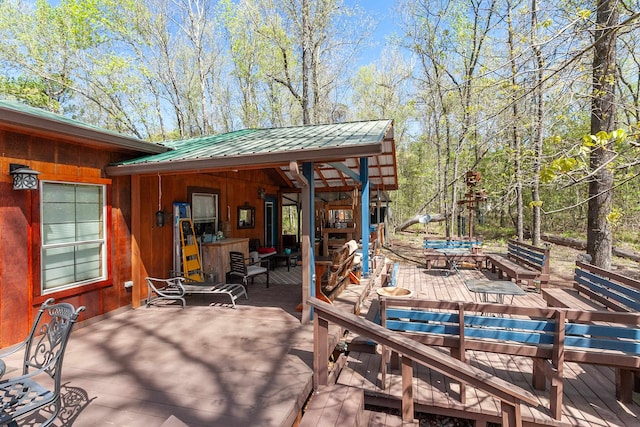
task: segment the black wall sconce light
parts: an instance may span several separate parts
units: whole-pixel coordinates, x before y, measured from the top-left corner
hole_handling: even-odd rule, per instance
[[[160,228],[164,226],[164,211],[162,210],[158,210],[155,215],[156,215],[156,225],[159,229]]]
[[[38,179],[37,175],[41,173],[31,169],[28,166],[20,164],[15,164],[11,163],[10,166],[10,173],[13,177],[13,190],[32,190],[38,188]]]

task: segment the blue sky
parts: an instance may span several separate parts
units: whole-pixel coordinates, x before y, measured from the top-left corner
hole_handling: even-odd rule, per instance
[[[385,44],[385,38],[389,35],[398,31],[397,24],[394,19],[396,12],[394,11],[397,2],[394,0],[345,0],[345,4],[350,6],[354,4],[358,4],[362,8],[367,11],[370,15],[377,23],[377,27],[373,35],[373,41],[376,46],[363,48],[361,64],[367,64],[379,59]]]

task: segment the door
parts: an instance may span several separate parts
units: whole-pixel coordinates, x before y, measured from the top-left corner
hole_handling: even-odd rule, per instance
[[[277,211],[276,198],[271,196],[265,196],[265,208],[264,210],[265,214],[264,247],[277,247],[278,241],[277,236],[278,230]]]

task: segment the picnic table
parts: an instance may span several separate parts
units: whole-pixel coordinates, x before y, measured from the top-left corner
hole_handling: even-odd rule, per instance
[[[449,267],[445,275],[447,278],[453,271],[459,275],[460,273],[458,266],[461,261],[465,258],[465,256],[471,254],[470,249],[461,247],[457,248],[452,247],[450,248],[436,248],[435,251],[444,255],[446,260],[447,266]]]

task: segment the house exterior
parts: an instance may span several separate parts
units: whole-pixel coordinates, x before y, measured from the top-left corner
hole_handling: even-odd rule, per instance
[[[299,194],[304,220],[302,236],[303,270],[303,299],[312,293],[314,224],[313,201],[318,193],[359,191],[362,205],[368,206],[371,192],[397,189],[393,121],[385,120],[275,129],[251,129],[222,135],[155,144],[124,136],[39,110],[7,102],[0,102],[0,308],[0,348],[23,339],[40,304],[49,297],[88,307],[82,316],[84,320],[129,307],[139,307],[146,297],[145,276],[168,277],[175,272],[174,203],[182,203],[196,208],[192,215],[201,215],[209,233],[219,231],[238,239],[253,238],[279,247],[279,215],[284,194]],[[11,164],[27,166],[38,173],[38,188],[34,190],[13,190]],[[363,244],[367,244],[369,213],[365,210],[360,220]],[[253,212],[253,221],[250,225],[243,216]]]
[[[43,301],[51,297],[87,307],[84,319],[99,315],[131,304],[131,293],[118,284],[131,278],[131,186],[129,177],[108,178],[103,169],[109,163],[166,151],[167,148],[119,135],[66,119],[60,116],[16,104],[0,102],[0,347],[11,345],[24,339],[35,313]],[[14,190],[10,164],[26,165],[38,172],[39,188],[35,190]]]

